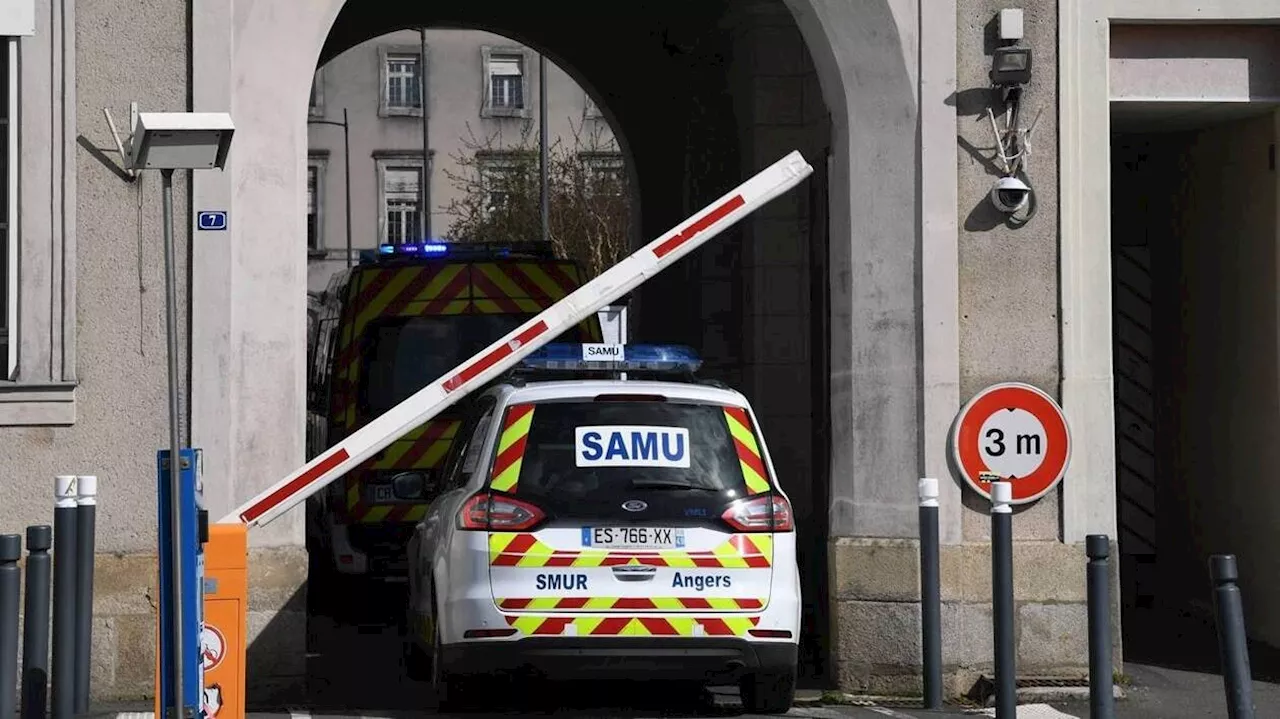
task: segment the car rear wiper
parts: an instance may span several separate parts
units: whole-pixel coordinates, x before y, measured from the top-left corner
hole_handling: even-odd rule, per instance
[[[631,486],[634,488],[643,489],[647,488],[654,489],[684,489],[688,490],[699,489],[691,480],[681,479],[641,478],[631,480]]]

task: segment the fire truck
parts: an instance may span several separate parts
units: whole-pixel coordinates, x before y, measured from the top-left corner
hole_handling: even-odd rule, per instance
[[[307,457],[313,459],[578,288],[582,284],[581,270],[575,262],[554,256],[547,244],[448,243],[387,244],[363,255],[359,264],[335,275],[320,297],[312,323],[307,394]],[[437,491],[438,472],[459,427],[463,406],[454,406],[404,434],[307,500],[307,539],[313,585],[345,576],[401,581],[407,572],[405,545]],[[564,342],[602,342],[601,311],[560,334]]]

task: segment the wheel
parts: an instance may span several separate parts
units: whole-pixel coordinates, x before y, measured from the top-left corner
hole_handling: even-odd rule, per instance
[[[468,707],[470,696],[469,687],[465,677],[449,672],[443,660],[442,642],[439,624],[433,615],[431,629],[433,638],[430,662],[432,690],[436,698],[438,712],[457,711]]]
[[[418,639],[421,635],[416,622],[409,618],[401,632],[402,652],[402,663],[407,677],[414,681],[426,681],[431,679],[430,667],[431,659],[422,647]]]
[[[788,712],[793,705],[795,692],[796,673],[795,668],[782,672],[761,673],[744,677],[740,686],[742,702],[747,713],[780,714]]]

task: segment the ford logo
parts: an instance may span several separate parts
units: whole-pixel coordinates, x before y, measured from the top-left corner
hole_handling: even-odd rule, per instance
[[[639,500],[628,500],[621,505],[624,510],[631,512],[639,512],[645,510],[648,506],[646,502]]]

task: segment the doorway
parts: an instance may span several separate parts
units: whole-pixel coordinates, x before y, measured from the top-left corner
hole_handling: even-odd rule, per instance
[[[1271,521],[1275,469],[1280,462],[1280,382],[1277,322],[1276,119],[1269,106],[1202,107],[1193,112],[1153,103],[1113,103],[1112,166],[1112,289],[1117,508],[1124,661],[1215,672],[1218,654],[1207,559],[1214,553],[1233,553],[1238,559],[1256,677],[1274,674],[1280,641],[1280,613],[1273,608],[1280,589],[1271,545],[1278,531]]]

